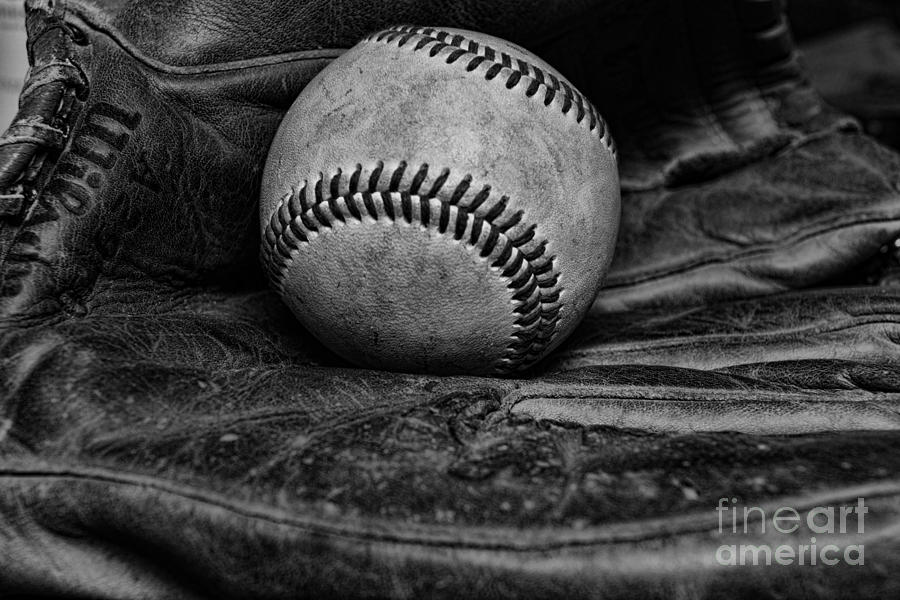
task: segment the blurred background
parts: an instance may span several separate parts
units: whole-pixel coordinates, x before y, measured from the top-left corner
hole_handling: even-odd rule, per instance
[[[867,132],[887,144],[900,150],[900,0],[788,0],[788,11],[794,35],[800,46],[804,63],[808,70],[812,82],[829,103],[857,117]]]
[[[4,130],[13,120],[17,106],[18,97],[27,69],[27,56],[25,46],[26,37],[24,23],[24,9],[22,0],[0,0],[0,130]]]
[[[867,132],[900,150],[900,0],[788,0],[788,10],[794,33],[799,44],[813,83],[830,103],[860,119]],[[25,41],[23,0],[0,0],[0,132],[6,129],[14,117],[19,93],[27,68]]]

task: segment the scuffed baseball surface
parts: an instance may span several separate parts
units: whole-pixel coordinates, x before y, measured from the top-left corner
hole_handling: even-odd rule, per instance
[[[521,48],[480,33],[429,28],[397,27],[372,35],[335,61],[310,83],[285,116],[269,153],[261,194],[262,258],[272,282],[299,320],[325,344],[346,358],[366,367],[418,372],[504,375],[524,369],[541,359],[571,333],[593,301],[611,260],[619,219],[619,187],[614,146],[606,126],[589,102],[550,66]]]

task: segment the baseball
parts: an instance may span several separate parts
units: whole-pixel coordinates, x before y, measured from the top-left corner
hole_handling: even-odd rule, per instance
[[[619,223],[620,197],[615,148],[607,127],[591,103],[554,69],[529,52],[501,39],[469,31],[403,26],[374,33],[324,69],[294,102],[274,138],[263,176],[261,203],[262,260],[274,288],[304,326],[333,351],[359,366],[398,371],[449,374],[511,375],[539,361],[571,333],[593,302],[611,259]]]

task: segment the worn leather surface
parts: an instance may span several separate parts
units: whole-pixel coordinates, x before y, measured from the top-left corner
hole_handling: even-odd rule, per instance
[[[899,339],[896,287],[879,288],[860,286],[851,288],[802,291],[681,309],[632,311],[625,313],[607,313],[595,307],[580,330],[542,367],[549,371],[598,364],[648,364],[713,369],[746,363],[824,358],[895,365],[898,359],[896,343]]]
[[[709,371],[664,365],[592,365],[524,380],[420,377],[344,368],[297,329],[284,330],[288,311],[268,292],[249,295],[141,302],[142,315],[126,302],[94,307],[86,317],[6,333],[2,353],[3,377],[11,384],[4,407],[0,507],[5,522],[0,589],[21,592],[97,597],[290,597],[299,591],[413,598],[421,594],[486,597],[534,596],[713,597],[736,589],[748,594],[838,595],[849,586],[862,598],[896,591],[890,573],[897,562],[898,374],[890,359],[865,363],[835,357],[831,343],[808,349],[804,360],[743,364],[745,357],[722,346],[737,364]],[[864,535],[834,541],[866,544],[867,567],[725,568],[712,562],[722,538],[715,533],[717,498],[731,495],[750,505],[806,507],[866,499],[871,512]],[[791,339],[777,324],[798,298],[788,297],[758,307],[720,306],[709,309],[708,322],[761,333],[760,354]],[[891,293],[835,290],[805,297],[810,314],[845,317],[843,299],[856,295],[860,325],[900,299]],[[687,324],[681,337],[685,352],[704,343],[704,327],[691,336]],[[666,351],[670,338],[663,334],[646,352]],[[774,537],[749,536],[742,543],[774,542]],[[628,345],[628,334],[618,334],[608,344]],[[665,332],[667,315],[658,315],[659,333]]]
[[[23,93],[23,120],[0,144],[2,182],[0,393],[0,595],[78,598],[218,598],[322,596],[436,597],[890,597],[897,594],[898,456],[896,318],[900,296],[893,287],[829,287],[824,284],[890,283],[879,269],[896,234],[897,156],[852,129],[852,122],[824,107],[799,72],[775,2],[662,2],[569,5],[579,19],[475,12],[455,3],[452,24],[504,35],[537,51],[594,98],[621,143],[625,219],[610,287],[566,346],[522,378],[424,377],[353,369],[315,343],[264,284],[256,260],[256,195],[265,149],[284,111],[301,87],[359,32],[445,8],[431,2],[380,10],[348,4],[251,6],[137,2],[29,4],[33,74]],[[862,496],[870,509],[863,534],[826,538],[839,546],[866,543],[866,566],[725,567],[715,564],[717,504],[722,496],[769,508],[853,505]],[[808,543],[800,534],[786,539],[766,531],[730,543]]]
[[[545,41],[515,29],[486,27],[491,32],[506,33],[556,66],[593,100],[608,121],[620,147],[624,223],[608,283],[598,302],[610,310],[752,296],[827,282],[863,265],[898,234],[894,202],[898,195],[897,156],[851,130],[854,122],[827,109],[808,86],[798,64],[778,2],[735,2],[598,4],[585,12],[576,29],[562,28]],[[75,32],[64,36],[39,12],[32,12],[32,48],[41,76],[27,91],[38,96],[24,106],[57,106],[57,96],[45,93],[62,84],[67,91],[66,114],[24,115],[18,127],[50,149],[47,167],[31,174],[27,200],[5,204],[3,302],[8,315],[78,310],[100,276],[151,277],[183,285],[257,287],[254,212],[262,159],[281,116],[305,83],[342,50],[304,47],[285,43],[287,32],[278,32],[267,56],[226,52],[235,32],[209,25],[206,17],[192,21],[191,47],[169,41],[165,47],[196,57],[209,55],[207,64],[186,64],[153,50],[162,30],[179,31],[184,24],[176,18],[194,2],[162,12],[143,3],[106,6],[69,2],[55,5]],[[375,11],[347,36],[386,25]],[[846,186],[833,191],[824,175],[834,168]],[[255,22],[249,17],[224,19],[238,29]],[[60,245],[79,247],[79,252],[56,252]],[[157,132],[171,132],[162,144]]]

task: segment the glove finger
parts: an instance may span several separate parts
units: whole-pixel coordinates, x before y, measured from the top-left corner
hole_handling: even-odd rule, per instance
[[[748,297],[813,286],[838,277],[878,256],[880,248],[900,236],[900,158],[893,152],[860,135],[834,133],[796,145],[775,156],[703,184],[623,195],[623,224],[610,275],[595,305],[600,309],[614,311],[653,305],[694,304],[722,299]]]
[[[896,367],[835,361],[803,361],[771,362],[718,371],[706,371],[637,365],[587,367],[528,382],[514,394],[512,413],[559,423],[677,433],[734,431],[760,435],[883,430],[897,430],[900,426],[900,406],[896,395],[900,381]],[[887,392],[875,396],[863,392]],[[804,387],[799,384],[810,382],[812,386]]]
[[[894,288],[857,287],[784,293],[758,298],[718,303],[700,307],[676,309],[648,309],[619,313],[607,313],[596,306],[572,337],[542,365],[542,370],[547,372],[601,364],[633,364],[664,365],[704,369],[716,369],[740,364],[805,359],[839,359],[897,366],[896,342],[900,337],[896,316],[900,310],[900,297]]]

